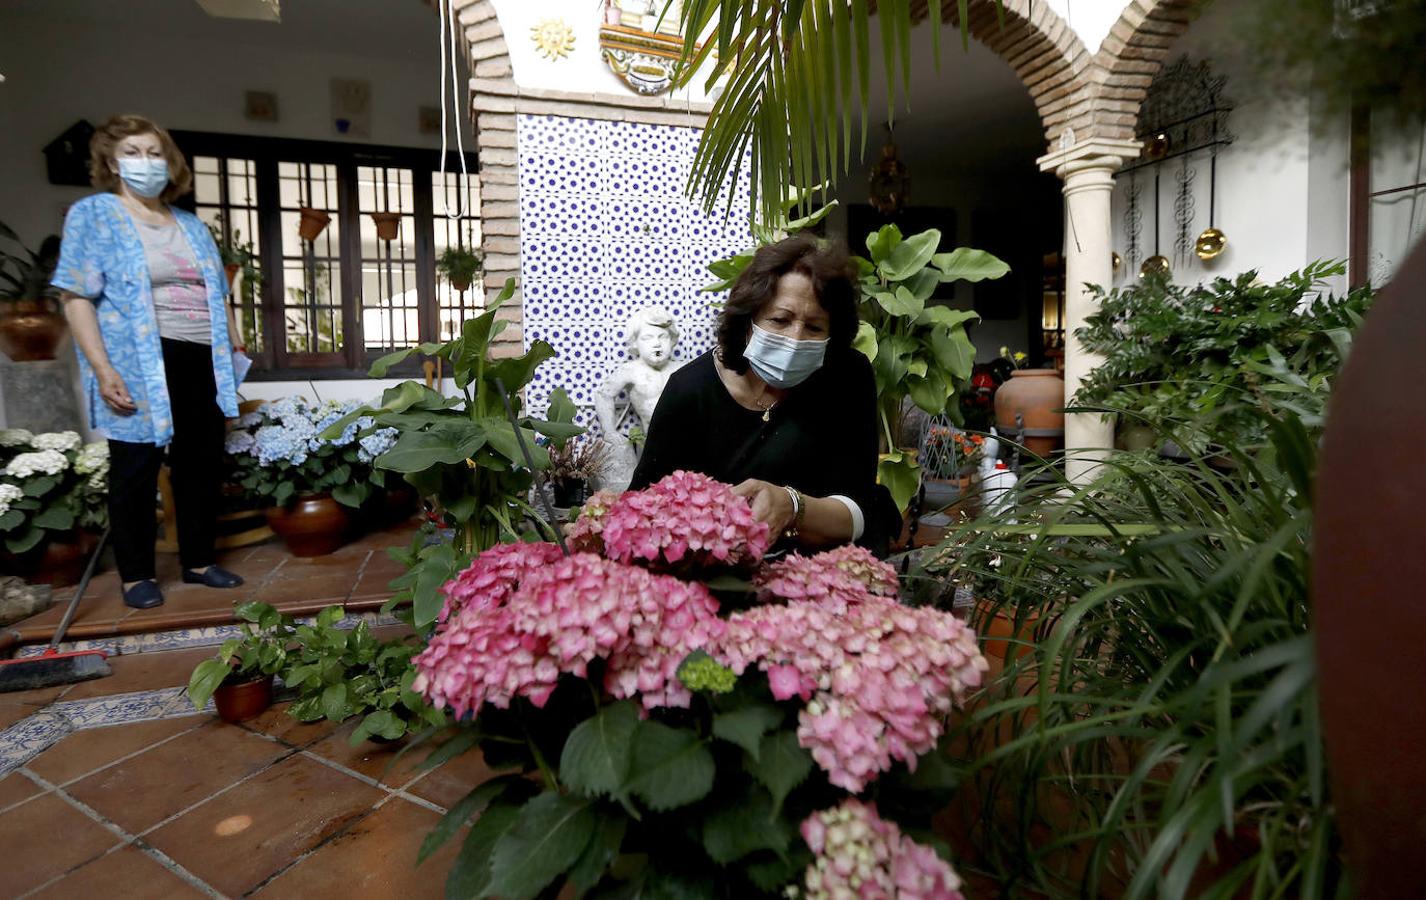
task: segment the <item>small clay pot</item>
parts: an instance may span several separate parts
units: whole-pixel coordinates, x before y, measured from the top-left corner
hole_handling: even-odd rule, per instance
[[[21,300],[0,305],[0,349],[13,361],[17,362],[55,359],[55,350],[63,338],[66,328],[66,319],[45,300]]]
[[[344,507],[328,494],[303,495],[284,507],[272,507],[265,511],[269,527],[283,539],[289,551],[296,557],[310,557],[328,555],[343,546],[351,529],[352,519]]]
[[[980,606],[980,617],[985,623],[982,633],[984,639],[984,653],[1004,661],[1011,650],[1011,641],[1025,642],[1014,644],[1014,658],[1019,659],[1032,653],[1039,616],[1033,613],[1025,617],[1017,630],[1015,626],[1015,610],[1003,606],[990,615],[991,605],[983,602]]]
[[[300,210],[299,235],[303,241],[313,241],[318,237],[329,223],[331,217],[327,212],[303,206]]]
[[[376,232],[379,239],[383,241],[390,241],[395,240],[398,234],[402,214],[395,212],[375,212],[370,214],[376,226]]]
[[[68,532],[52,532],[33,548],[21,554],[12,554],[0,547],[0,571],[22,577],[31,584],[48,584],[56,588],[77,584],[97,542],[97,537],[89,532],[76,530]]]
[[[224,721],[233,724],[253,718],[263,713],[273,704],[273,675],[265,675],[255,678],[221,685],[214,691],[213,698],[218,716]]]
[[[457,279],[453,278],[449,280],[452,288],[458,292],[463,293],[471,287],[472,281],[469,279]]]
[[[236,276],[241,269],[241,265],[236,263],[229,263],[224,266],[228,287],[230,292],[232,291]]]

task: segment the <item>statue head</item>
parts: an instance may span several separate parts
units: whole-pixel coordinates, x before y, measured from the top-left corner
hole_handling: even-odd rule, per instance
[[[670,361],[680,334],[672,316],[667,310],[659,306],[651,306],[636,311],[627,324],[627,351],[631,360],[640,360],[646,365],[656,370],[662,369]]]

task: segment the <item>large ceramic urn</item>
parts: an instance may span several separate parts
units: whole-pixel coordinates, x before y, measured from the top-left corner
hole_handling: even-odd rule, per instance
[[[1012,439],[1023,426],[1022,442],[1033,454],[1048,459],[1053,452],[1063,447],[1065,418],[1064,380],[1055,369],[1021,369],[1013,372],[1013,376],[999,387],[994,400],[997,428],[1000,434]]]

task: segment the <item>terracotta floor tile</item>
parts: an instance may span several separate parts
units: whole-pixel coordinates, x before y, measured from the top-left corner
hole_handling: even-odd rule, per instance
[[[477,750],[472,750],[459,756],[435,770],[423,776],[420,780],[404,789],[408,792],[448,809],[477,786],[497,774],[485,764],[481,753]],[[425,758],[425,754],[412,751],[418,755],[418,761]]]
[[[221,892],[234,897],[244,894],[367,811],[383,795],[380,791],[316,761],[296,755],[146,836],[145,840]],[[327,873],[333,888],[343,883],[350,873],[335,871]],[[371,859],[368,864],[381,868],[385,863]]]
[[[216,648],[208,647],[186,650],[153,652],[109,657],[109,663],[114,675],[79,683],[65,696],[66,701],[80,699],[187,685],[193,669],[198,663],[214,655]]]
[[[389,582],[405,573],[406,569],[398,564],[386,565],[375,565],[369,561],[366,568],[353,588],[350,596],[353,598],[378,596],[383,597],[390,597],[393,592]]]
[[[130,832],[139,833],[271,763],[290,749],[245,730],[215,720],[138,756],[90,776],[68,787],[69,792]]]
[[[40,710],[64,696],[73,688],[71,684],[18,692],[0,694],[0,731]]]
[[[0,895],[12,897],[32,889],[96,857],[121,842],[116,835],[92,820],[55,794],[50,793],[28,802],[0,816],[0,847],[4,848],[5,859],[0,868]]]
[[[0,778],[0,811],[15,804],[40,794],[44,789],[18,771]]]
[[[62,879],[32,896],[49,900],[71,900],[75,898],[104,896],[107,900],[164,900],[207,896],[171,872],[164,865],[131,845],[114,851],[73,871]]]
[[[396,788],[412,780],[416,775],[415,768],[426,755],[424,751],[413,751],[397,757],[406,743],[382,744],[364,741],[353,747],[349,744],[349,737],[356,724],[357,719],[346,723],[328,737],[308,748],[308,752],[324,757],[376,780],[389,787]]]
[[[28,768],[52,783],[62,785],[131,754],[138,752],[174,735],[202,726],[206,720],[199,717],[185,717],[132,724],[89,729],[68,736],[29,762]]]
[[[336,724],[324,719],[309,723],[303,723],[286,714],[290,703],[275,704],[260,716],[242,723],[241,727],[272,737],[294,748],[305,747],[331,734],[337,728]]]
[[[278,898],[290,897],[313,898],[332,896],[339,881],[342,900],[386,900],[390,898],[442,898],[445,876],[459,851],[462,836],[456,835],[434,855],[417,867],[416,859],[421,843],[440,818],[439,814],[395,797],[372,815],[357,823],[265,886],[254,896]]]
[[[344,603],[356,580],[354,569],[352,572],[323,574],[308,578],[295,578],[277,579],[259,588],[253,595],[252,599],[278,606],[295,601],[329,601],[333,603]]]

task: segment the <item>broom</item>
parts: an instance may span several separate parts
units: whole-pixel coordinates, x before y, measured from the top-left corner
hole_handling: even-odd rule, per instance
[[[106,654],[98,650],[74,651],[60,654],[57,650],[97,567],[97,563],[110,534],[107,526],[88,563],[71,601],[46,650],[41,656],[10,660],[0,660],[0,692],[21,691],[77,682],[111,675],[112,671],[106,660]]]

